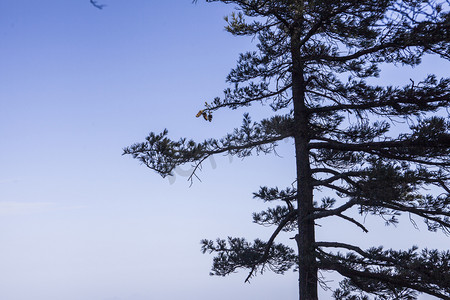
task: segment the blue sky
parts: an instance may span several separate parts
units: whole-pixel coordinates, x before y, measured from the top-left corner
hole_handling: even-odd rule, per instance
[[[232,37],[223,30],[223,17],[232,11],[232,6],[200,3],[194,5],[188,0],[149,1],[139,0],[104,0],[105,10],[94,9],[87,0],[56,1],[4,0],[0,2],[0,286],[0,300],[82,300],[207,299],[289,298],[296,299],[296,274],[258,276],[249,284],[244,284],[246,271],[225,278],[209,277],[211,257],[200,253],[200,239],[237,236],[269,238],[270,230],[251,224],[251,212],[264,209],[264,205],[250,196],[262,185],[287,187],[293,180],[294,173],[291,142],[282,143],[278,151],[281,156],[253,157],[245,160],[216,157],[213,164],[207,161],[200,176],[202,180],[191,187],[180,170],[173,179],[163,179],[130,158],[121,156],[123,147],[142,140],[150,132],[168,128],[172,137],[189,136],[198,140],[211,136],[219,137],[239,124],[243,111],[218,112],[211,124],[195,119],[195,115],[205,102],[220,94],[225,86],[224,77],[235,64],[237,54],[255,46],[249,39]],[[336,222],[318,229],[319,237],[333,237],[339,234],[345,239],[352,239],[367,247],[384,243],[388,246],[399,247],[421,244],[433,247],[450,248],[449,239],[440,234],[427,234],[424,225],[418,232],[406,221],[396,230],[384,227],[379,220],[366,220],[372,232],[366,236],[344,223]],[[435,59],[426,59],[421,67],[406,71],[386,66],[383,82],[407,82],[410,77],[422,78],[431,71],[444,75],[450,66]],[[393,239],[386,243],[385,230],[390,231]]]

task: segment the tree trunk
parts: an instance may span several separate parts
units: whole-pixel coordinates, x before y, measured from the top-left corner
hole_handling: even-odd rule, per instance
[[[299,300],[318,300],[317,289],[317,268],[314,253],[315,234],[314,219],[305,220],[305,217],[313,213],[313,191],[311,181],[311,174],[309,152],[308,145],[309,141],[308,130],[308,112],[305,103],[305,84],[303,70],[303,65],[300,59],[300,54],[299,35],[294,34],[291,39],[292,71],[292,92],[294,111],[294,133],[296,157],[297,193],[298,215],[298,234],[296,238],[298,248],[299,262]]]

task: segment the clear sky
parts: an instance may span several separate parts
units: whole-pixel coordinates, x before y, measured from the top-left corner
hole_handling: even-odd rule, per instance
[[[278,156],[254,157],[245,160],[216,157],[213,162],[206,162],[200,176],[202,180],[189,187],[185,174],[190,167],[179,170],[174,178],[164,179],[130,158],[121,156],[123,147],[142,140],[150,132],[168,128],[172,137],[189,136],[198,140],[211,136],[219,137],[240,123],[241,114],[246,110],[216,113],[211,124],[194,118],[198,110],[226,87],[224,77],[235,64],[238,53],[254,47],[250,39],[232,37],[223,30],[223,17],[231,12],[232,6],[199,2],[196,6],[189,0],[98,0],[108,6],[99,10],[90,5],[88,0],[0,0],[0,300],[61,300],[238,299],[297,299],[297,274],[257,276],[249,285],[243,283],[247,273],[243,271],[225,278],[209,277],[211,256],[201,254],[199,241],[204,238],[238,236],[268,238],[272,232],[251,223],[251,212],[264,209],[264,205],[251,197],[260,185],[288,187],[294,179],[292,142],[281,143]],[[381,220],[365,220],[371,232],[364,235],[343,222],[325,223],[318,230],[319,238],[337,237],[358,242],[363,247],[384,245],[397,248],[416,244],[431,247],[450,248],[450,240],[441,234],[429,234],[419,221],[420,231],[414,230],[409,222],[402,223],[397,229],[384,227]],[[429,71],[444,75],[450,66],[435,59],[425,59],[423,67],[405,70],[387,66],[380,81],[408,83],[409,78],[423,78]]]

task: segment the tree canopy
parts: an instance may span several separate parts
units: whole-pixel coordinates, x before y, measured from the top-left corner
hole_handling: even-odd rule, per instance
[[[212,270],[215,275],[227,275],[241,268],[249,270],[248,280],[258,272],[268,269],[280,274],[292,268],[299,273],[299,296],[301,300],[317,299],[318,273],[322,270],[335,271],[345,278],[332,295],[337,299],[416,299],[418,293],[425,293],[443,299],[450,299],[450,251],[412,248],[404,250],[385,249],[379,245],[366,249],[336,240],[324,241],[316,239],[315,224],[325,218],[341,218],[368,232],[367,228],[351,213],[378,216],[387,224],[395,224],[400,214],[411,214],[423,219],[429,231],[450,232],[450,125],[448,108],[450,103],[450,78],[439,78],[432,74],[407,82],[402,86],[382,86],[373,84],[373,78],[379,76],[383,63],[400,66],[419,66],[424,55],[436,55],[445,60],[450,60],[450,1],[446,0],[311,0],[208,0],[236,5],[236,11],[226,18],[226,30],[234,35],[256,37],[258,50],[242,53],[226,79],[231,86],[197,113],[209,122],[217,110],[250,107],[258,104],[273,111],[273,116],[256,122],[245,113],[242,126],[220,139],[212,138],[199,143],[184,138],[177,140],[169,139],[167,129],[161,133],[152,133],[143,141],[123,150],[163,176],[170,175],[176,166],[188,163],[198,166],[211,155],[222,153],[246,157],[256,153],[272,153],[280,140],[289,139],[294,140],[295,170],[295,188],[263,187],[253,195],[271,205],[266,211],[253,214],[254,223],[275,227],[270,239],[250,242],[242,238],[233,238],[202,241],[202,252],[215,253]],[[275,241],[281,231],[293,232],[296,249]],[[317,190],[326,191],[329,196],[318,198]],[[401,132],[395,127],[399,122],[403,123]]]

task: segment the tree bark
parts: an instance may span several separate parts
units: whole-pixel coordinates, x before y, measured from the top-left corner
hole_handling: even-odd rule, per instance
[[[300,55],[300,34],[294,33],[291,37],[292,77],[292,92],[294,111],[294,134],[296,158],[297,192],[298,216],[298,234],[296,238],[298,248],[299,262],[299,300],[318,300],[317,289],[317,268],[314,254],[315,236],[314,220],[306,217],[313,213],[313,189],[308,145],[309,141],[308,127],[308,112],[305,101],[305,83],[303,71],[303,66]]]

